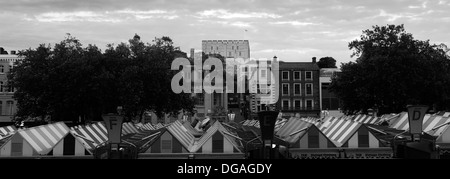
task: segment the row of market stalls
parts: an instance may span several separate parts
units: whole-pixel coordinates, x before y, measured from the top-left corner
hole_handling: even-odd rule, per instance
[[[281,128],[276,129],[275,136],[289,143],[289,150],[293,158],[390,158],[393,156],[392,143],[393,137],[405,138],[409,138],[408,129],[408,117],[406,111],[398,114],[391,114],[375,117],[366,115],[346,116],[338,117],[329,116],[323,119],[317,118],[307,118],[291,117]],[[450,132],[449,127],[450,122],[449,113],[442,113],[442,115],[436,114],[432,115],[427,114],[424,119],[423,124],[423,131],[432,136],[436,137],[437,144],[444,146],[450,146]],[[259,127],[257,122],[247,120],[241,124],[249,126]],[[446,152],[444,147],[442,152]]]
[[[391,114],[375,117],[364,115],[318,118],[308,118],[292,117],[288,119],[276,119],[274,135],[274,143],[278,146],[284,146],[289,149],[290,158],[392,158],[391,142],[394,137],[408,137],[408,117],[406,111],[398,114]],[[177,121],[170,124],[162,124],[122,123],[122,142],[136,147],[139,153],[144,155],[183,154],[234,154],[247,155],[249,151],[256,149],[262,144],[259,120],[247,120],[240,123],[230,122],[226,123],[210,120],[205,120],[193,123]],[[19,156],[92,156],[98,147],[104,145],[108,140],[107,130],[103,122],[98,122],[69,128],[64,122],[59,122],[30,128],[17,129],[13,126],[0,127],[0,157]],[[431,136],[435,136],[439,145],[444,146],[443,153],[449,150],[444,147],[450,145],[450,113],[441,113],[443,114],[426,115],[423,124],[423,131]]]
[[[103,144],[108,140],[107,131],[103,122],[99,122],[87,125],[77,126],[70,128],[63,122],[54,123],[30,128],[21,129],[17,129],[13,126],[0,127],[0,157],[21,156],[81,156],[92,155],[96,147]],[[164,128],[163,124],[152,125],[150,124],[143,124],[123,123],[122,130],[122,134],[125,142],[135,139],[136,134],[142,135],[147,131],[155,131],[160,128]],[[143,136],[144,140],[142,141],[149,139],[148,136]]]

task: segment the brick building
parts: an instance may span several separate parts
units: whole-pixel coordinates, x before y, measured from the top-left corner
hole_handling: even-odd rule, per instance
[[[320,88],[319,81],[320,69],[316,63],[316,59],[317,58],[313,57],[312,62],[287,62],[279,61],[279,98],[277,104],[277,109],[283,113],[283,116],[290,116],[294,115],[298,113],[302,116],[320,116]]]

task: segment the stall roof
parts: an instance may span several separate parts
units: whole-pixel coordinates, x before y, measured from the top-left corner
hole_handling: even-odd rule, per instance
[[[298,118],[293,117],[289,119],[289,120],[281,129],[276,132],[276,135],[280,136],[280,138],[290,143],[292,143],[302,136],[313,123],[310,123]]]
[[[177,120],[170,125],[165,128],[188,150],[189,151],[190,151],[192,144],[193,146],[194,140],[195,138],[193,134],[192,134]]]
[[[244,151],[243,150],[243,146],[241,142],[243,139],[233,132],[229,131],[226,129],[224,127],[219,121],[215,121],[215,122],[204,134],[199,140],[197,144],[192,148],[191,152],[195,152],[203,146],[216,132],[220,132],[224,137],[227,140],[232,144],[234,148],[240,152]]]
[[[332,141],[333,141],[337,142],[336,146],[340,146],[346,142],[359,128],[361,125],[360,123],[352,121],[353,120],[335,120],[324,132],[324,134]]]
[[[124,138],[123,141],[125,141],[129,143],[131,143],[137,147],[139,152],[144,152],[148,150],[148,148],[152,146],[154,142],[158,139],[158,137],[164,133],[167,129],[163,128],[156,130],[150,130],[144,131],[140,133],[137,133],[128,137]]]
[[[64,122],[58,122],[51,124],[43,125],[22,130],[18,130],[17,133],[23,137],[33,148],[35,151],[41,155],[45,155],[51,151],[56,144],[68,134],[70,130]]]
[[[11,125],[12,126],[8,126],[0,127],[0,140],[2,136],[5,136],[12,132],[13,132],[17,130],[15,126]]]
[[[365,124],[375,124],[380,122],[381,120],[382,119],[374,116],[371,116],[362,114],[358,115],[353,119],[356,123],[357,122]]]
[[[96,146],[104,143],[108,141],[108,137],[107,130],[105,127],[103,122],[99,122],[95,123],[83,126],[77,126],[72,128],[70,132],[74,135],[74,137],[82,143],[85,147],[87,149],[91,152],[95,149]]]

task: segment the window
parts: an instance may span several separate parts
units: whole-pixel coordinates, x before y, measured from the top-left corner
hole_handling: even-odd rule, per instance
[[[282,100],[282,109],[286,109],[285,110],[289,109],[289,100]]]
[[[213,46],[211,46],[211,50],[213,50]]]
[[[296,110],[300,110],[301,108],[301,101],[299,98],[298,100],[294,100],[294,109]]]
[[[204,93],[199,93],[198,95],[197,93],[196,105],[200,105],[203,106],[204,104]]]
[[[239,56],[242,56],[241,52],[239,52]]]
[[[301,72],[299,71],[294,71],[294,80],[301,80],[301,74],[300,76]]]
[[[9,71],[11,71],[13,67],[11,66],[13,65],[9,65]]]
[[[306,100],[306,108],[310,110],[313,108],[313,100]]]
[[[312,71],[306,71],[305,80],[312,80],[313,79],[312,75]]]
[[[14,102],[12,101],[7,101],[7,112],[6,110],[7,114],[5,115],[13,115],[13,106]]]
[[[231,52],[229,52],[229,56],[231,56]]]
[[[261,78],[266,78],[266,70],[261,70]]]
[[[0,82],[0,92],[3,92],[4,90],[4,84],[1,80]]]
[[[4,73],[4,66],[2,65],[0,65],[0,73]]]
[[[313,94],[313,84],[311,83],[306,83],[305,87],[306,89],[305,88],[306,93],[306,96],[312,96]]]
[[[236,49],[239,50],[239,46],[238,45]]]
[[[297,96],[301,96],[301,84],[299,83],[295,83],[294,86],[294,95]]]
[[[234,46],[232,46],[232,50],[234,50]]]
[[[289,80],[289,71],[282,71],[282,80]]]
[[[0,115],[3,115],[2,111],[3,107],[3,103],[4,102],[0,101]]]
[[[216,50],[218,50],[218,46],[217,45]]]
[[[282,86],[282,95],[284,96],[288,96],[289,94],[289,84],[287,83],[283,83]]]

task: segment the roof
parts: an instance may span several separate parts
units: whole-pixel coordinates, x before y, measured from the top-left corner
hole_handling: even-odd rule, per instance
[[[155,128],[153,127],[151,123],[141,124],[143,123],[138,123],[136,126],[137,128],[145,131],[146,130],[155,130]]]
[[[189,132],[195,136],[202,136],[203,132],[204,131],[199,131],[196,129],[194,129],[189,121],[187,121],[183,123],[183,125]]]
[[[59,122],[51,124],[43,125],[22,130],[19,130],[17,133],[23,137],[31,146],[37,153],[41,155],[45,155],[51,151],[58,142],[62,139],[68,134],[70,130],[64,122]]]
[[[308,128],[315,124],[307,122],[299,118],[292,117],[281,129],[277,131],[276,135],[280,136],[280,138],[290,143],[294,143],[305,134]]]
[[[294,69],[305,70],[318,71],[320,70],[317,64],[312,62],[289,62],[279,61],[279,68],[280,70],[287,69]]]
[[[228,140],[233,146],[233,147],[239,151],[242,151],[242,145],[241,140],[244,140],[241,138],[235,133],[231,131],[228,131],[219,121],[215,121],[215,122],[204,134],[195,145],[192,149],[192,152],[195,152],[203,146],[216,132],[220,132],[224,137],[224,139]]]
[[[124,138],[123,141],[132,144],[138,148],[138,152],[144,152],[149,149],[148,148],[152,146],[153,143],[157,140],[159,136],[163,134],[167,129],[163,128],[162,128],[158,130],[147,130],[140,133],[137,133],[128,137]]]
[[[122,123],[122,135],[124,135],[138,133],[140,132],[137,128],[134,123],[130,122],[126,123]]]
[[[438,136],[442,133],[444,129],[442,128],[444,124],[450,122],[450,117],[446,117],[439,115],[434,115],[426,114],[424,117],[423,121],[423,125],[422,127],[423,131],[428,133],[431,135]],[[396,118],[390,121],[390,123],[389,127],[395,128],[401,130],[409,130],[408,112],[402,112],[399,117]]]
[[[4,145],[9,141],[10,141],[10,140],[14,135],[15,133],[13,132],[9,134],[0,138],[0,150],[3,146]]]
[[[172,134],[173,138],[174,137],[189,151],[190,151],[192,144],[193,146],[194,140],[195,138],[193,134],[192,134],[177,120],[170,125],[165,128]]]
[[[361,114],[359,115],[358,115],[353,119],[356,123],[357,122],[365,124],[375,124],[379,122],[381,122],[381,118],[373,116]]]
[[[337,142],[336,146],[340,146],[346,142],[359,128],[361,125],[360,123],[352,121],[353,120],[345,120],[340,119],[336,120],[333,120],[328,127],[324,129],[323,133],[332,141]]]
[[[393,128],[389,128],[391,127],[377,125],[371,124],[367,124],[365,125],[374,136],[381,142],[388,146],[391,142],[393,138],[397,135],[403,137],[407,136],[407,134],[404,130],[400,130]]]
[[[17,130],[15,126],[11,125],[11,126],[0,127],[0,138],[1,140],[2,136],[5,136],[12,132],[13,132]]]
[[[107,130],[103,122],[98,122],[96,123],[95,123],[83,126],[78,126],[71,128],[71,132],[77,140],[79,140],[85,147],[89,151],[93,151],[97,145],[99,145],[108,141],[108,137]]]

